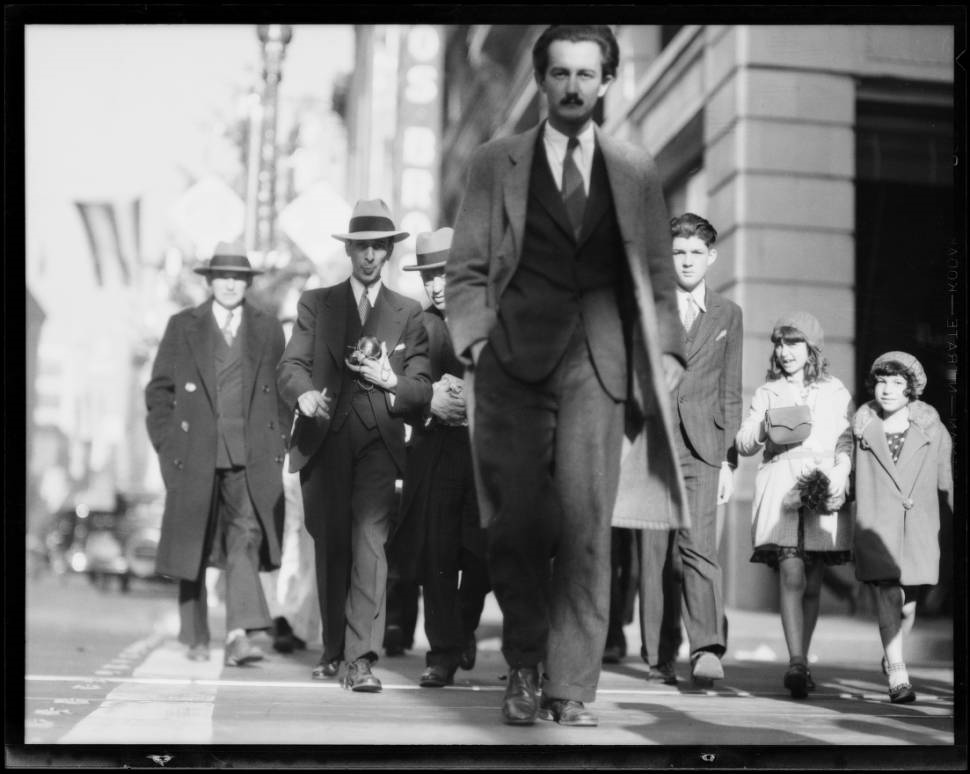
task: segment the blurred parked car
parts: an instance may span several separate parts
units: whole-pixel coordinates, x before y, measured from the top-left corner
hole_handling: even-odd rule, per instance
[[[163,496],[152,494],[118,494],[114,510],[95,510],[81,502],[54,515],[46,540],[50,564],[55,572],[61,574],[69,572],[85,573],[98,588],[107,589],[114,577],[122,591],[128,591],[132,578],[156,579],[155,564],[164,500]]]

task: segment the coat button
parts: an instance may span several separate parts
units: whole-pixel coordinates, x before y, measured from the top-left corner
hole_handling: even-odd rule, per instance
[[[180,470],[184,469],[183,468],[183,462],[179,459],[175,459],[173,462],[174,467],[175,467]]]
[[[284,460],[283,456],[278,454],[275,458],[275,462],[278,464],[282,464]]]
[[[269,393],[270,391],[270,386],[265,384],[264,384],[262,389],[264,393]]]
[[[189,428],[189,424],[188,422],[183,420],[180,424],[181,431],[188,432]]]
[[[912,509],[915,505],[914,501],[910,498],[904,498],[903,505],[904,509],[908,510]]]
[[[275,423],[274,421],[270,421],[267,426],[268,426],[269,429],[275,429]]]

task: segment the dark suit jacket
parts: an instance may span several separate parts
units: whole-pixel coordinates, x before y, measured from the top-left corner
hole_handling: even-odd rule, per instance
[[[349,280],[333,286],[303,292],[298,305],[297,321],[278,367],[278,385],[282,398],[295,410],[299,396],[308,391],[327,389],[327,394],[333,398],[332,409],[339,403],[346,358],[356,341],[348,341],[346,321],[348,304],[353,304],[353,296]],[[378,429],[399,470],[403,472],[405,464],[404,419],[424,409],[431,396],[426,330],[421,321],[422,308],[417,302],[382,286],[372,313],[378,315],[377,339],[386,343],[391,367],[398,378],[393,405],[390,394],[375,388],[372,402]],[[330,430],[331,421],[298,415],[295,421],[290,449],[290,468],[292,472],[300,471],[319,448]]]
[[[656,164],[646,151],[610,137],[596,128],[596,141],[606,168],[636,305],[636,320],[629,334],[632,341],[633,397],[644,420],[636,466],[629,476],[622,476],[617,520],[626,527],[642,512],[653,514],[653,519],[674,528],[686,526],[687,499],[674,448],[674,418],[662,371],[662,353],[669,353],[683,361],[681,330],[675,296],[675,275],[671,259],[669,223]],[[493,140],[478,149],[471,160],[466,191],[456,221],[454,238],[446,268],[446,295],[450,329],[457,354],[470,366],[470,345],[488,337],[497,321],[500,300],[521,259],[532,165],[540,125],[522,134]],[[491,516],[483,507],[482,521],[487,524]],[[623,346],[613,335],[610,347]],[[474,379],[471,368],[465,381]],[[473,396],[470,383],[465,389]]]
[[[740,426],[742,413],[741,376],[742,352],[742,313],[739,306],[708,288],[705,294],[706,312],[700,315],[693,337],[687,341],[687,368],[674,396],[680,422],[697,455],[709,465],[718,466],[725,461],[737,465],[737,452],[733,441]]]
[[[160,574],[195,581],[202,567],[205,534],[211,509],[217,450],[216,381],[214,353],[216,329],[211,300],[171,316],[161,341],[146,392],[148,434],[158,454],[167,493],[156,566]],[[244,340],[242,371],[246,448],[246,468],[251,497],[266,536],[262,564],[267,570],[279,566],[283,518],[282,467],[289,431],[289,412],[278,396],[275,381],[275,367],[283,351],[283,331],[278,319],[244,301],[240,333]]]

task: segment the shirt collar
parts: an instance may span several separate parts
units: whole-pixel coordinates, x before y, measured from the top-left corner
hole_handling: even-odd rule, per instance
[[[365,286],[356,277],[350,276],[350,283],[354,294],[355,302],[359,304],[361,296],[365,290]],[[382,280],[379,279],[366,289],[371,306],[376,303],[377,297],[382,285]]]
[[[563,157],[565,154],[569,138],[568,136],[554,128],[548,121],[545,122],[544,137],[546,141],[552,145],[559,157]],[[581,150],[585,157],[590,156],[593,150],[595,139],[594,123],[591,120],[589,124],[577,137]]]
[[[220,329],[224,329],[228,321],[233,331],[237,328],[241,319],[241,314],[242,304],[231,310],[227,309],[213,300],[212,306],[213,314]]]
[[[679,287],[677,288],[678,298],[680,304],[686,303],[686,299],[688,295],[692,296],[697,305],[702,312],[706,312],[705,298],[706,294],[706,280],[702,280],[693,290],[688,293]]]

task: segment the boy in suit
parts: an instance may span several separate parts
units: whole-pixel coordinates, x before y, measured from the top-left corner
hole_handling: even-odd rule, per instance
[[[742,314],[740,308],[708,287],[704,277],[717,258],[715,228],[705,219],[690,212],[671,220],[678,306],[688,367],[672,396],[680,425],[675,438],[692,520],[690,530],[676,530],[673,535],[661,530],[641,531],[640,617],[644,660],[652,667],[647,677],[675,685],[677,680],[673,663],[677,648],[680,614],[676,589],[664,576],[681,579],[684,618],[691,650],[691,674],[695,684],[708,685],[724,676],[720,660],[726,648],[726,622],[723,609],[721,570],[717,558],[716,506],[730,500],[738,454],[732,443],[741,421]]]

